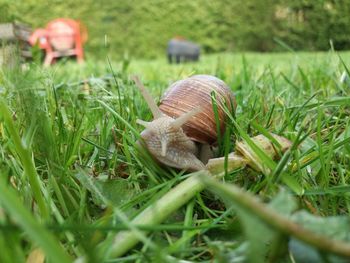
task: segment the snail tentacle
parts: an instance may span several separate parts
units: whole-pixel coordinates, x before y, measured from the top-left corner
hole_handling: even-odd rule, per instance
[[[153,115],[154,119],[157,119],[163,116],[165,115],[160,111],[160,110],[153,99],[151,95],[144,86],[140,80],[138,76],[133,76],[132,78],[139,89],[145,100]]]
[[[175,120],[172,124],[172,125],[174,128],[178,128],[182,127],[182,125],[189,121],[192,117],[202,111],[202,109],[201,107],[197,107],[192,110],[188,112],[183,114]]]

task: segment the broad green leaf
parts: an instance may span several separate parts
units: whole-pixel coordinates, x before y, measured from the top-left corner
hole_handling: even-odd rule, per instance
[[[137,193],[137,190],[134,189],[128,180],[120,178],[116,179],[98,180],[94,180],[97,187],[110,202],[115,206],[120,206],[131,200]]]
[[[252,213],[248,211],[240,206],[235,204],[233,200],[221,193],[220,194],[223,198],[227,207],[231,207],[233,206],[242,225],[244,229],[244,232],[249,243],[249,249],[247,250],[248,254],[249,262],[266,262],[269,255],[271,249],[271,245],[276,242],[280,242],[281,237],[279,233],[271,228],[263,222]],[[273,209],[282,214],[287,215],[291,214],[296,208],[296,203],[292,196],[285,191],[282,189],[270,203],[268,206]],[[287,246],[287,244],[278,244],[281,246]]]
[[[292,215],[293,222],[294,221],[306,228],[314,232],[326,235],[335,239],[350,241],[350,220],[348,216],[339,216],[325,217],[315,216],[305,211],[300,211]]]
[[[137,192],[126,179],[119,178],[115,179],[102,179],[94,178],[81,170],[82,171],[76,174],[77,179],[91,192],[95,204],[100,205],[107,205],[107,202],[116,206],[120,206],[124,204],[133,198],[137,193]]]
[[[304,190],[295,178],[286,173],[283,173],[281,177],[281,181],[285,184],[298,195],[302,195],[304,192]]]
[[[348,259],[341,258],[337,256],[333,255],[319,253],[321,252],[315,249],[315,248],[296,239],[292,238],[289,242],[288,246],[292,256],[296,263],[344,263],[349,262]]]
[[[299,224],[308,229],[316,233],[326,235],[332,238],[346,241],[350,241],[350,221],[349,217],[345,216],[341,216],[325,217],[315,216],[305,211],[300,211],[292,215],[292,219]],[[295,239],[291,239],[289,243],[289,248],[296,262],[306,262],[310,263],[317,262],[329,262],[333,263],[344,262],[348,262],[348,259],[341,258],[335,255],[325,254],[306,244],[300,241]]]

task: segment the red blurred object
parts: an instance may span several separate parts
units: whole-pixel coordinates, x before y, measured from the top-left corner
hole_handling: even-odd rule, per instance
[[[74,20],[65,18],[60,18],[52,21],[48,23],[45,29],[40,28],[34,31],[29,40],[30,44],[34,45],[38,43],[40,48],[45,50],[46,55],[45,56],[44,65],[48,66],[54,62],[56,58],[68,56],[75,56],[78,62],[83,62],[83,44],[87,39],[87,29],[78,22]]]
[[[46,48],[48,44],[46,33],[46,30],[41,28],[40,28],[38,29],[37,29],[31,34],[29,38],[29,42],[32,46],[36,44],[38,44],[41,49],[46,49]]]

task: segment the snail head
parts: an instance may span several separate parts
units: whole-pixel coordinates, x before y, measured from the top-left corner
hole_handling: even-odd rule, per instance
[[[133,79],[140,91],[152,112],[154,120],[150,122],[143,121],[138,119],[137,123],[145,127],[145,131],[142,131],[141,136],[146,144],[147,147],[154,156],[166,157],[170,145],[177,144],[173,146],[183,148],[189,148],[189,150],[194,152],[195,148],[194,143],[183,133],[182,126],[195,115],[201,111],[200,107],[194,109],[186,113],[175,119],[168,116],[161,112],[152,97],[148,91],[137,76],[134,76]]]

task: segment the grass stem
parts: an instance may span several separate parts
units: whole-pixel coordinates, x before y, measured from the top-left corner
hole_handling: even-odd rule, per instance
[[[205,171],[200,171],[192,174],[185,180],[172,189],[161,198],[143,211],[137,217],[133,219],[131,223],[139,226],[144,225],[161,224],[166,218],[193,198],[196,194],[204,189],[204,185],[199,176],[203,174],[209,175],[209,172]],[[113,258],[122,256],[130,249],[137,244],[139,240],[133,231],[122,231],[116,235],[110,250],[109,258]]]
[[[38,175],[33,161],[32,154],[29,148],[23,144],[18,132],[13,121],[12,116],[4,100],[0,99],[0,116],[5,124],[5,128],[7,129],[9,135],[13,142],[15,149],[16,153],[18,154],[23,166],[24,171],[28,178],[32,191],[33,196],[38,205],[41,214],[44,219],[47,219],[49,216],[48,209],[45,201],[40,189],[40,184]]]

